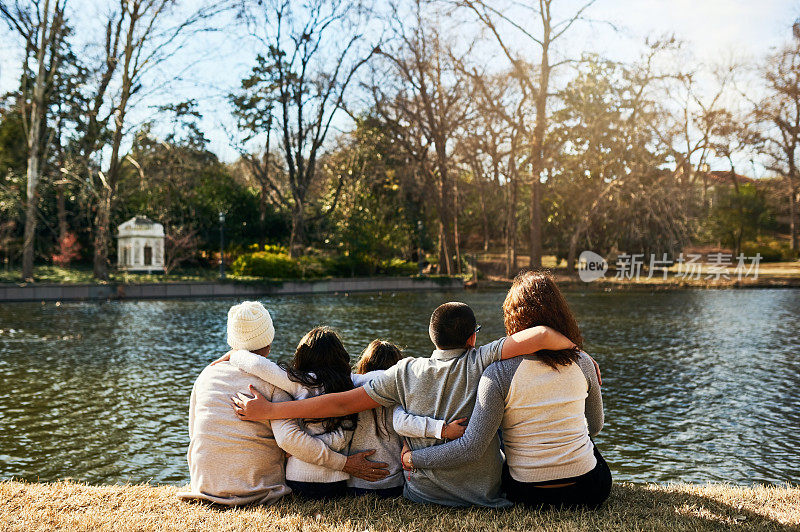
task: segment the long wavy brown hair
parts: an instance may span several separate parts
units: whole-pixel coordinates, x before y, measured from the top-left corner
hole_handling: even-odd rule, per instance
[[[546,271],[523,271],[516,276],[503,304],[504,322],[507,336],[535,326],[548,326],[564,335],[576,344],[576,348],[555,351],[543,350],[536,353],[539,359],[557,371],[559,366],[565,366],[577,361],[579,352],[583,346],[583,338],[577,323],[564,297],[551,274]]]

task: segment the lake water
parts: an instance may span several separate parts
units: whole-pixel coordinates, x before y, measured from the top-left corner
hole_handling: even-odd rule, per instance
[[[634,292],[575,292],[567,295],[581,323],[588,350],[602,366],[606,424],[597,442],[618,481],[665,482],[800,483],[800,290],[700,290],[650,293]],[[187,409],[192,382],[206,364],[225,352],[225,318],[231,300],[0,305],[0,478],[51,481],[68,477],[92,483],[187,483],[185,451],[188,444]],[[287,358],[303,333],[318,323],[336,327],[354,356],[375,336],[405,345],[410,356],[429,356],[431,348],[426,329],[431,310],[444,301],[459,299],[472,305],[483,328],[478,339],[488,341],[503,335],[500,306],[505,293],[497,291],[475,292],[281,297],[262,300],[272,313],[277,331],[273,354]]]

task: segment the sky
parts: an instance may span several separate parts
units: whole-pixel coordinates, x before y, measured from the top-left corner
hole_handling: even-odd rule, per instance
[[[698,61],[710,64],[725,61],[732,57],[756,59],[789,38],[792,22],[800,17],[800,0],[598,0],[587,13],[595,22],[578,27],[563,42],[559,51],[563,54],[591,51],[612,59],[627,61],[637,58],[645,39],[671,34],[687,42],[692,53]],[[176,101],[196,98],[203,116],[202,127],[210,141],[209,148],[226,161],[234,160],[238,152],[232,147],[231,138],[234,129],[226,94],[237,87],[240,79],[246,75],[255,57],[256,48],[241,30],[228,30],[199,36],[193,39],[181,54],[165,65],[160,75],[170,80],[136,108],[134,119],[140,121],[157,117],[154,105],[168,99]],[[15,89],[18,82],[20,54],[19,41],[4,25],[0,30],[0,93]],[[92,20],[102,5],[102,0],[72,0],[70,4],[76,13],[76,36],[90,38]],[[568,10],[583,3],[569,0],[558,0],[556,5]]]

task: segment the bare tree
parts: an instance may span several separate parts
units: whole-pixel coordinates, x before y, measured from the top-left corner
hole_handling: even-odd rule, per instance
[[[800,155],[800,36],[770,57],[762,71],[762,75],[767,87],[767,96],[762,100],[754,103],[754,115],[761,124],[765,143],[764,148],[769,158],[769,167],[785,180],[789,206],[789,219],[792,250],[800,249],[798,233],[798,189],[800,189],[800,168],[798,168]]]
[[[495,3],[484,0],[452,0],[455,4],[470,10],[489,31],[508,60],[522,72],[522,56],[510,46],[511,39],[505,29],[510,28],[523,38],[536,44],[541,51],[537,80],[532,77],[520,77],[523,87],[533,95],[536,115],[529,145],[530,154],[528,163],[531,169],[530,224],[530,267],[541,267],[542,251],[542,179],[545,168],[545,154],[544,143],[548,125],[548,101],[550,97],[550,84],[553,70],[571,60],[553,61],[551,57],[555,43],[567,34],[576,22],[584,19],[585,12],[596,0],[590,0],[574,11],[566,18],[558,20],[552,14],[553,0],[539,0],[532,6],[523,6],[536,22],[527,25],[525,17],[521,20],[513,15],[511,11],[498,8]]]
[[[120,0],[106,24],[106,52],[104,72],[108,74],[108,83],[118,82],[119,90],[107,104],[113,111],[113,124],[111,130],[110,154],[107,169],[96,171],[93,188],[96,198],[96,212],[93,225],[94,258],[93,263],[94,276],[99,279],[108,279],[108,252],[111,236],[110,225],[123,158],[121,152],[123,140],[130,129],[128,114],[135,102],[134,97],[143,93],[142,89],[154,67],[162,63],[185,45],[185,38],[198,29],[199,24],[215,15],[221,8],[212,5],[197,7],[185,16],[177,10],[178,0]],[[106,103],[99,100],[96,110]],[[108,95],[105,88],[102,84],[104,97]]]
[[[510,71],[492,75],[488,75],[473,68],[468,74],[472,83],[470,92],[477,107],[475,120],[460,141],[460,157],[465,160],[478,180],[478,185],[481,189],[479,194],[484,230],[484,250],[488,250],[489,240],[488,201],[493,196],[487,186],[495,185],[498,192],[504,192],[504,242],[506,254],[505,275],[510,278],[517,272],[518,221],[517,216],[520,169],[525,165],[528,135],[527,122],[529,100],[527,91],[520,90],[516,76],[529,74],[517,71],[513,66]]]
[[[306,242],[309,192],[318,179],[318,160],[334,119],[345,104],[346,94],[358,71],[373,55],[375,45],[366,45],[363,26],[367,14],[359,4],[343,0],[310,0],[300,3],[284,0],[252,1],[242,0],[239,14],[264,48],[250,77],[243,81],[242,93],[232,98],[241,129],[247,132],[248,138],[263,134],[265,141],[261,156],[245,155],[244,161],[273,202],[290,210],[292,221],[289,252],[296,257]],[[280,148],[284,161],[289,195],[285,192],[278,179],[279,173],[271,171],[270,150],[270,137],[273,127],[278,131]]]
[[[59,50],[66,34],[65,17],[65,0],[39,0],[23,4],[17,1],[13,5],[0,0],[0,15],[7,24],[22,37],[25,43],[25,57],[22,70],[21,108],[28,152],[25,220],[23,248],[22,274],[23,280],[33,280],[34,243],[37,221],[38,186],[47,152],[54,129],[47,126],[47,112],[52,94],[52,85],[59,67],[60,55]],[[35,76],[29,79],[29,69],[32,60]]]
[[[453,255],[460,260],[460,251],[457,237],[457,200],[452,173],[453,162],[452,151],[457,132],[467,124],[469,111],[465,97],[466,81],[464,76],[460,76],[456,67],[459,60],[445,44],[437,29],[424,18],[422,2],[417,0],[412,7],[411,22],[396,9],[393,13],[394,46],[386,45],[380,52],[386,60],[386,68],[378,74],[379,80],[371,86],[377,113],[392,127],[392,134],[414,162],[423,182],[434,198],[438,223],[439,272],[450,274],[458,272],[461,264],[453,264]]]
[[[184,262],[196,256],[199,240],[196,230],[184,227],[172,227],[165,237],[165,250],[164,271],[165,275],[169,275],[174,269]]]

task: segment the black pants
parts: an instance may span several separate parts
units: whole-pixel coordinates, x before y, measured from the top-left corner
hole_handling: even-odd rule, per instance
[[[611,473],[608,465],[595,446],[594,453],[598,463],[593,470],[581,476],[563,479],[554,480],[542,483],[528,483],[515,480],[511,477],[507,464],[503,469],[503,486],[506,492],[506,498],[512,502],[544,508],[555,507],[573,508],[582,507],[594,509],[600,506],[609,496],[612,482]],[[568,486],[553,488],[540,486],[550,484],[564,484],[573,483]]]
[[[354,496],[361,496],[371,494],[373,494],[380,498],[392,498],[401,497],[403,494],[403,485],[390,488],[370,489],[353,487],[349,488],[349,493]]]
[[[316,482],[304,482],[288,480],[286,482],[295,494],[305,498],[315,500],[326,500],[346,496],[347,494],[347,481],[330,482],[326,483]]]

